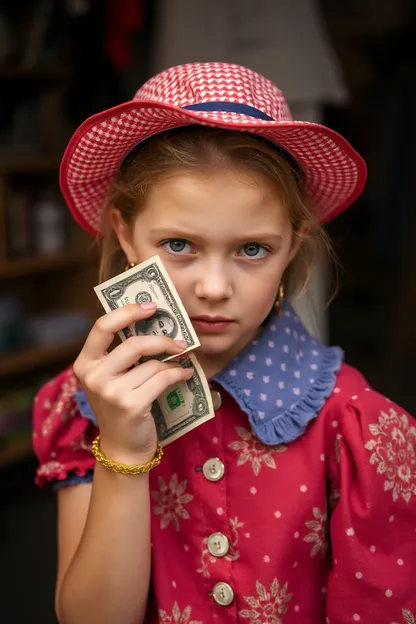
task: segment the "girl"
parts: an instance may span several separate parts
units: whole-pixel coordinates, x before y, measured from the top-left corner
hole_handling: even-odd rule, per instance
[[[167,624],[247,623],[368,624],[410,623],[416,619],[416,428],[406,412],[370,388],[359,372],[344,363],[341,349],[323,347],[308,335],[286,299],[306,286],[314,262],[327,242],[321,225],[349,206],[362,190],[367,173],[363,160],[341,136],[320,125],[293,121],[281,92],[265,78],[241,66],[216,63],[177,66],[149,80],[131,101],[88,119],[77,131],[66,149],[61,168],[61,187],[73,215],[82,226],[102,239],[101,281],[121,272],[122,268],[159,253],[180,295],[202,344],[196,353],[211,385],[216,416],[160,451],[150,409],[153,401],[171,385],[190,376],[179,364],[151,360],[132,368],[139,357],[162,353],[180,354],[185,345],[173,341],[167,333],[133,337],[108,352],[116,332],[133,323],[144,323],[157,312],[150,302],[126,307],[103,316],[95,323],[76,362],[38,392],[34,413],[34,445],[39,461],[37,484],[55,481],[58,492],[59,559],[55,605],[61,624],[140,624],[146,621]]]

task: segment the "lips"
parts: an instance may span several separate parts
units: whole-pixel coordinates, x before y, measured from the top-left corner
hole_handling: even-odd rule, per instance
[[[210,323],[229,322],[227,323],[232,322],[232,319],[230,319],[226,317],[220,316],[215,316],[201,315],[199,316],[195,316],[190,319],[193,321],[201,321]]]
[[[231,319],[221,316],[212,316],[203,315],[199,316],[195,316],[190,318],[195,329],[198,333],[208,333],[212,334],[224,332],[228,329],[230,325],[233,321]]]

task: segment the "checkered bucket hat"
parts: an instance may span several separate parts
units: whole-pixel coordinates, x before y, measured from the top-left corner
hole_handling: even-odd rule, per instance
[[[90,117],[75,132],[65,151],[60,168],[60,185],[66,201],[76,220],[90,233],[99,234],[100,212],[112,182],[127,154],[138,144],[153,135],[172,129],[195,124],[251,133],[278,145],[291,154],[302,167],[307,191],[312,200],[321,222],[327,222],[348,207],[361,194],[367,174],[365,162],[343,137],[326,127],[315,123],[293,120],[287,104],[280,90],[266,78],[244,67],[223,63],[197,63],[172,67],[150,79],[137,92],[132,100]]]

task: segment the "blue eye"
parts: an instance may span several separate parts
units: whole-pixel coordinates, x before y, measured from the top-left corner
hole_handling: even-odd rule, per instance
[[[167,251],[169,253],[173,254],[173,255],[186,253],[191,253],[192,249],[190,243],[183,239],[172,239],[165,242],[163,246]]]
[[[263,258],[269,253],[267,249],[263,246],[257,243],[248,243],[241,248],[242,255],[248,258],[259,259]]]

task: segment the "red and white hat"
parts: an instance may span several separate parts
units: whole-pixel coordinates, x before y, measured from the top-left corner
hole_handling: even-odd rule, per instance
[[[178,127],[196,124],[255,134],[281,146],[295,158],[303,169],[307,191],[313,202],[321,222],[327,222],[348,207],[360,194],[366,181],[367,173],[365,162],[344,138],[332,130],[319,124],[293,120],[287,104],[280,90],[269,80],[249,69],[237,65],[222,63],[195,63],[173,67],[164,71],[147,81],[137,92],[132,100],[90,117],[76,131],[68,144],[61,163],[60,174],[61,189],[68,205],[78,223],[91,233],[99,234],[100,213],[112,181],[127,154],[139,143],[151,136]]]

